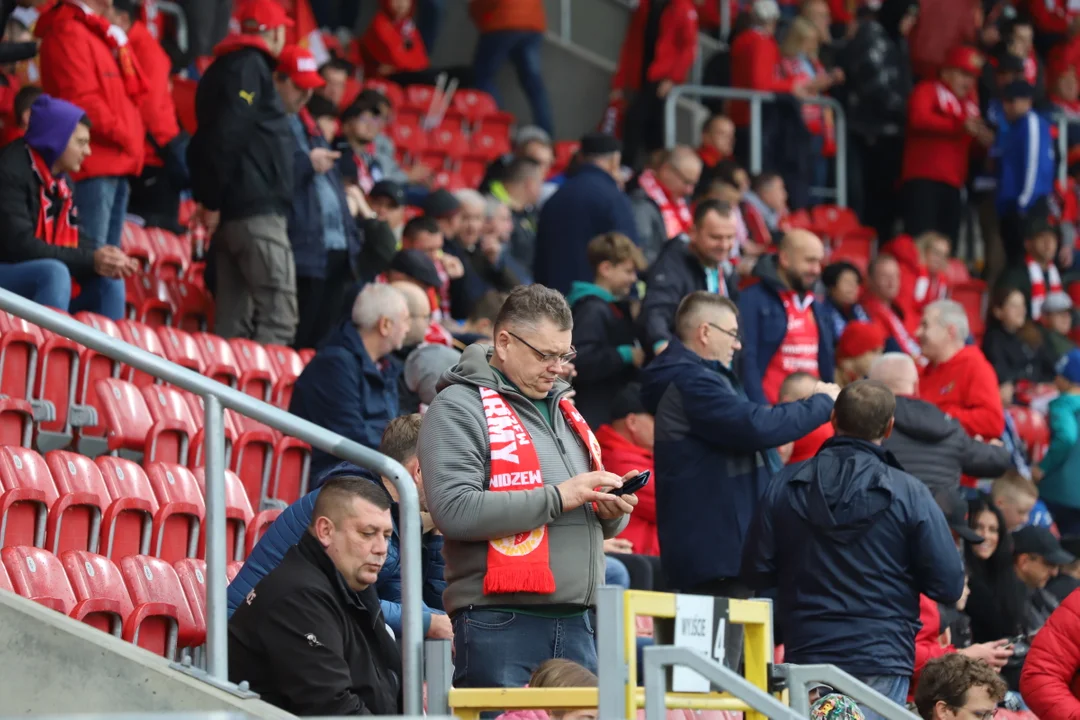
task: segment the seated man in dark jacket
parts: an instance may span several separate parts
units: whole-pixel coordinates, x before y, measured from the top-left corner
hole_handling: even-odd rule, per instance
[[[297,380],[288,411],[371,448],[378,447],[382,433],[398,411],[397,380],[401,368],[395,363],[383,361],[394,351],[402,347],[411,327],[411,317],[407,303],[400,291],[387,285],[372,283],[364,287],[355,300],[350,318],[342,322],[328,337]],[[312,449],[310,477],[317,477],[338,462],[333,456],[321,450]]]
[[[116,321],[124,316],[125,290],[122,278],[138,270],[138,263],[117,247],[108,245],[95,249],[97,241],[80,230],[75,213],[72,192],[67,183],[66,174],[78,171],[90,151],[90,125],[83,110],[65,101],[42,95],[33,104],[25,137],[11,142],[0,154],[0,287],[42,304],[72,313],[83,310],[102,314]],[[79,294],[72,299],[72,284],[78,284]]]
[[[442,536],[434,529],[426,509],[416,449],[421,422],[419,413],[395,418],[388,426],[378,450],[402,464],[409,473],[418,488],[423,526],[422,566],[423,588],[423,627],[427,637],[437,639],[453,637],[449,619],[442,611],[442,593],[445,588],[443,573]],[[230,615],[243,603],[245,598],[261,579],[279,565],[288,549],[299,541],[310,523],[320,490],[316,489],[290,505],[268,529],[249,555],[243,566],[228,588],[228,608]],[[319,479],[324,484],[337,477],[352,476],[365,478],[384,487],[392,499],[391,514],[394,524],[386,559],[375,586],[386,624],[400,637],[402,632],[399,514],[396,490],[390,481],[379,478],[369,471],[343,461]]]
[[[754,589],[780,588],[776,616],[784,634],[787,661],[802,664],[834,664],[904,706],[914,663],[920,592],[941,603],[954,604],[964,588],[964,567],[946,518],[925,485],[902,470],[893,455],[880,446],[893,431],[895,399],[890,389],[875,381],[861,380],[846,386],[837,399],[832,415],[835,437],[827,441],[815,457],[785,469],[770,482],[746,538],[742,577]]]
[[[267,702],[300,716],[363,715],[395,715],[401,712],[401,654],[386,626],[373,586],[385,561],[392,532],[390,500],[384,490],[365,478],[346,476],[329,481],[320,494],[305,533],[283,558],[281,564],[258,583],[230,619],[228,631],[229,680],[235,683],[245,682]]]
[[[905,353],[886,353],[871,366],[868,378],[880,382],[891,390],[896,397],[895,423],[893,432],[881,446],[893,454],[905,470],[928,486],[932,493],[959,487],[961,474],[982,478],[998,478],[1013,466],[1011,455],[1004,446],[987,444],[974,439],[965,432],[959,422],[945,414],[935,406],[918,398],[918,370],[913,359]]]
[[[724,266],[735,244],[737,226],[733,207],[717,200],[707,200],[698,204],[695,209],[688,243],[680,239],[667,243],[649,271],[646,282],[647,288],[640,317],[647,348],[655,353],[661,353],[673,336],[676,311],[683,298],[695,291],[705,291],[733,299],[737,296],[737,278],[725,274]]]

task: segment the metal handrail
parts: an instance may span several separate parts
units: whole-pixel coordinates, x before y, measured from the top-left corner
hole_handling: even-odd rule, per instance
[[[810,665],[783,664],[775,667],[779,672],[786,677],[789,691],[792,709],[803,718],[809,717],[810,706],[808,694],[812,686],[824,684],[862,704],[888,720],[920,720],[917,716],[859,680],[833,665],[820,664]]]
[[[679,99],[684,96],[719,98],[749,101],[750,105],[750,166],[748,170],[753,176],[762,172],[762,103],[775,102],[779,96],[774,93],[753,90],[695,85],[681,85],[672,88],[665,99],[664,116],[665,148],[673,148],[676,144],[676,106]],[[830,108],[834,112],[836,143],[836,205],[847,207],[847,145],[846,116],[842,105],[830,96],[803,99],[799,102]]]
[[[189,28],[186,14],[183,9],[178,3],[167,0],[158,0],[157,5],[159,12],[173,16],[176,23],[176,37],[177,49],[182,53],[187,53],[189,46]]]
[[[209,679],[219,685],[228,683],[227,638],[224,427],[223,407],[230,408],[326,452],[376,472],[392,481],[399,495],[399,531],[402,561],[402,637],[404,714],[422,714],[422,675],[421,542],[420,509],[416,487],[403,465],[367,447],[144,350],[107,335],[76,320],[0,288],[0,309],[79,343],[88,348],[203,397],[205,408],[206,477],[207,649]]]

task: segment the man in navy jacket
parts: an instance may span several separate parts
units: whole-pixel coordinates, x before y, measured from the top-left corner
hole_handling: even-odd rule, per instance
[[[896,401],[891,391],[878,381],[864,380],[847,385],[837,398],[831,419],[835,434],[813,458],[785,469],[769,485],[746,540],[742,577],[753,589],[779,588],[777,614],[785,641],[786,660],[794,663],[835,664],[903,706],[914,664],[920,593],[949,606],[959,600],[965,583],[962,560],[945,517],[923,482],[903,471],[894,456],[880,446],[893,430]]]
[[[587,243],[598,235],[609,232],[620,232],[640,245],[629,199],[619,186],[617,178],[620,169],[621,153],[619,142],[613,137],[596,133],[583,136],[577,158],[578,167],[562,186],[544,205],[539,220],[533,269],[535,282],[567,294],[575,281],[591,282],[593,275],[586,253]]]
[[[793,230],[783,236],[776,257],[762,257],[755,266],[754,275],[760,281],[741,292],[738,301],[743,338],[740,373],[748,398],[760,403],[776,403],[781,382],[792,372],[804,371],[826,382],[833,382],[835,368],[834,341],[830,320],[812,294],[814,286],[821,274],[824,249],[819,238],[806,230]]]

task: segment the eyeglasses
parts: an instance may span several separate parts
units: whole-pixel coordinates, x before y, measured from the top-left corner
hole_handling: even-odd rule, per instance
[[[975,711],[962,706],[952,708],[957,711],[964,711],[978,720],[993,720],[997,712],[997,708],[981,711]]]
[[[738,342],[742,342],[742,338],[741,333],[737,330],[729,330],[719,326],[711,322],[707,322],[706,324],[715,329],[727,335]]]
[[[533,352],[543,364],[548,365],[553,363],[564,364],[572,362],[577,357],[577,350],[572,346],[569,352],[564,354],[544,353],[513,332],[507,331],[509,335],[519,341]]]
[[[696,187],[697,182],[689,178],[678,168],[673,163],[668,163],[667,166],[678,178],[685,186]]]

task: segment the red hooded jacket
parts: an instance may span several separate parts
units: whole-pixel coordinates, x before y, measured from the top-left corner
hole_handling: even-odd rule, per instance
[[[940,626],[940,611],[937,602],[924,595],[920,595],[920,618],[921,627],[915,638],[915,659],[908,699],[912,701],[917,683],[923,669],[929,661],[947,654],[956,652],[956,648],[952,645],[942,645],[939,638],[943,631]]]
[[[943,412],[957,419],[966,432],[972,436],[980,435],[987,440],[1000,437],[1005,427],[1004,414],[995,371],[979,347],[969,344],[944,363],[926,365],[921,372],[919,393],[920,398],[935,405]]]
[[[128,40],[148,86],[148,91],[139,104],[140,115],[147,131],[162,148],[177,136],[180,130],[171,90],[171,62],[167,54],[142,21],[135,21],[128,32]],[[158,167],[163,166],[163,162],[158,156],[154,147],[147,140],[145,151],[146,164]]]
[[[91,155],[84,161],[81,171],[73,175],[75,180],[97,177],[139,175],[144,164],[145,130],[137,105],[128,94],[117,61],[111,48],[80,19],[85,11],[69,2],[61,2],[40,16],[34,31],[41,40],[39,53],[42,87],[47,94],[69,101],[85,111],[91,123]]]
[[[698,16],[696,7],[692,0],[672,0],[662,13],[653,58],[646,72],[646,81],[651,82],[670,81],[677,85],[685,81],[693,64],[697,52]],[[645,54],[644,44],[649,13],[650,0],[641,0],[631,19],[622,48],[618,68],[611,87],[617,90],[639,90],[641,83],[642,65]]]
[[[980,114],[977,98],[973,92],[971,97],[959,99],[938,80],[927,80],[916,85],[909,99],[907,129],[903,160],[902,181],[921,179],[936,181],[958,188],[963,187],[968,178],[969,158],[973,138],[963,126],[967,118],[977,118]]]
[[[1027,9],[1036,28],[1045,34],[1064,35],[1068,33],[1071,22],[1075,19],[1077,13],[1069,10],[1069,0],[1028,0]]]
[[[797,83],[802,82],[802,78],[784,77],[780,74],[781,53],[774,36],[755,27],[738,34],[731,48],[731,87],[779,93],[790,93]],[[732,101],[729,107],[729,116],[736,126],[748,126],[750,121],[750,113],[749,104],[744,101]]]
[[[1035,637],[1025,660],[1020,680],[1020,689],[1026,703],[1038,717],[1050,720],[1080,720],[1080,592],[1072,592],[1053,613]]]
[[[430,67],[430,62],[422,39],[413,20],[412,7],[404,18],[396,21],[390,17],[390,0],[380,0],[380,10],[375,15],[367,30],[359,40],[360,59],[368,75],[380,75],[379,68],[385,64],[394,68],[394,72],[412,72],[425,70]]]
[[[658,556],[660,552],[656,521],[655,471],[653,453],[649,450],[635,445],[621,435],[611,425],[602,425],[595,433],[600,446],[605,469],[620,476],[634,470],[643,471],[648,470],[653,473],[649,483],[636,493],[638,504],[631,515],[628,527],[618,536],[631,542],[634,554]]]

